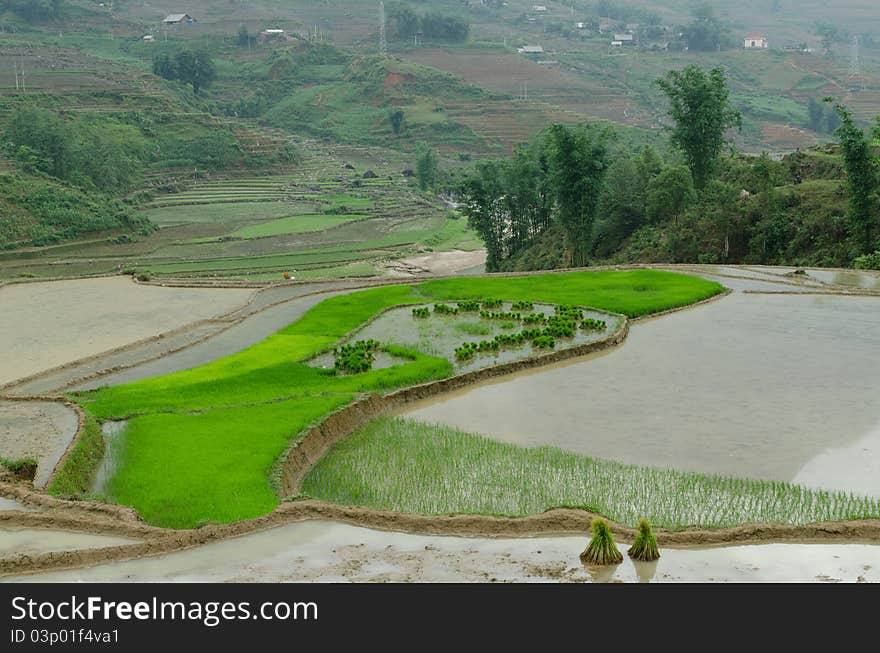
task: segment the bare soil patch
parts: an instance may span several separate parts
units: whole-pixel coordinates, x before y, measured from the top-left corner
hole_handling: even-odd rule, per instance
[[[417,274],[450,275],[465,269],[485,264],[486,258],[486,250],[469,251],[452,250],[441,252],[434,252],[423,255],[405,258],[389,266],[389,276],[398,276],[402,277],[413,276]]]
[[[38,487],[43,487],[47,482],[53,470],[77,432],[78,420],[76,412],[62,403],[29,401],[23,402],[0,401],[0,456],[10,459],[36,458],[39,462],[34,483]]]

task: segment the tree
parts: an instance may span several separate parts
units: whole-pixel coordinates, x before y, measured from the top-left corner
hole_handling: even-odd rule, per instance
[[[716,51],[721,49],[727,30],[723,23],[717,18],[711,5],[704,3],[693,10],[694,21],[682,30],[690,51]]]
[[[403,39],[410,39],[421,30],[421,18],[410,6],[404,3],[395,3],[388,6],[388,16],[393,25],[392,33]]]
[[[389,111],[389,120],[392,130],[395,135],[400,135],[405,128],[405,114],[402,108],[394,108]]]
[[[251,41],[248,31],[247,27],[243,24],[239,27],[237,43],[239,47],[248,47]]]
[[[840,33],[837,27],[826,23],[817,23],[815,31],[816,35],[820,37],[823,51],[826,56],[829,56],[833,54],[833,45],[840,37]]]
[[[825,125],[825,106],[815,98],[811,97],[808,102],[808,125],[811,130],[818,132],[824,131]]]
[[[168,80],[174,80],[178,78],[177,68],[174,59],[166,52],[160,52],[155,55],[153,61],[153,73],[156,75]]]
[[[204,47],[196,50],[183,50],[177,53],[174,60],[177,76],[180,81],[192,85],[194,94],[198,95],[199,91],[212,83],[216,75],[214,65],[209,52]]]
[[[617,249],[623,240],[644,224],[646,207],[647,183],[635,160],[630,157],[620,157],[610,165],[604,179],[602,191],[599,201],[598,215],[592,249],[602,256],[607,256]]]
[[[424,143],[419,143],[416,150],[416,161],[415,172],[419,185],[422,190],[426,190],[434,186],[438,169],[438,158],[436,152]]]
[[[647,194],[647,215],[654,222],[671,219],[675,225],[678,219],[695,199],[695,193],[693,181],[690,169],[686,166],[673,166],[665,169],[649,182]]]
[[[551,182],[554,190],[558,220],[566,234],[570,263],[574,267],[586,266],[603,178],[608,164],[607,131],[601,131],[589,125],[570,127],[558,123],[550,126],[547,135]]]
[[[675,123],[671,137],[672,143],[682,151],[691,170],[696,188],[701,190],[711,177],[721,152],[727,142],[725,135],[728,128],[741,126],[741,114],[731,105],[723,69],[719,67],[713,68],[708,74],[701,68],[692,64],[680,71],[670,71],[656,82],[669,99],[671,104],[669,112]]]
[[[878,187],[878,178],[877,161],[865,134],[855,123],[852,115],[848,108],[839,102],[834,107],[841,121],[841,125],[835,133],[840,143],[846,176],[846,185],[849,195],[849,224],[851,233],[861,241],[861,254],[873,251],[872,231],[880,219],[877,210],[876,194]]]
[[[502,180],[501,163],[493,161],[477,163],[473,172],[465,177],[459,188],[460,201],[460,209],[467,218],[468,224],[482,239],[486,248],[487,256],[485,267],[487,272],[497,272],[501,262],[507,255],[505,237],[508,222],[504,213],[505,209],[501,199],[506,193]]]

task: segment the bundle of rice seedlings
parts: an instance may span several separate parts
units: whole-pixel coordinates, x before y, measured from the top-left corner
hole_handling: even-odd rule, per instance
[[[589,564],[602,565],[618,564],[622,562],[623,556],[618,550],[614,542],[612,534],[610,529],[605,521],[597,518],[592,523],[592,537],[587,547],[580,555],[581,559]]]
[[[660,555],[658,549],[656,539],[653,534],[650,525],[646,519],[641,519],[638,526],[638,533],[632,545],[628,550],[628,555],[635,560],[646,561],[653,561],[659,559]]]

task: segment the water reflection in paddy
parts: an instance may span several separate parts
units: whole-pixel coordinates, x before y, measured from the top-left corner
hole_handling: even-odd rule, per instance
[[[704,306],[633,325],[625,344],[603,355],[520,374],[410,407],[404,414],[426,421],[443,423],[526,446],[549,444],[589,455],[643,465],[779,480],[798,480],[819,487],[850,489],[850,478],[863,478],[859,490],[880,496],[880,474],[873,473],[876,463],[855,444],[874,433],[880,418],[880,365],[880,299],[865,297],[735,294]],[[810,464],[833,449],[834,464]]]
[[[384,532],[331,522],[306,522],[293,524],[170,554],[65,571],[2,579],[6,582],[486,582],[490,581],[537,582],[577,581],[682,582],[880,581],[880,546],[860,544],[770,544],[703,549],[678,550],[661,547],[661,559],[655,563],[633,563],[625,554],[626,544],[618,543],[624,554],[624,563],[607,569],[585,568],[577,558],[586,541],[585,536],[521,538],[479,538],[432,536]]]

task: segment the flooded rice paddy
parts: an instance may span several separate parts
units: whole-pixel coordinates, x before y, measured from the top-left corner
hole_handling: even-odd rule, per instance
[[[880,546],[853,544],[776,544],[681,550],[661,548],[661,559],[654,563],[633,563],[626,555],[623,543],[624,563],[610,568],[584,567],[578,558],[587,538],[575,536],[508,539],[410,535],[384,532],[329,522],[303,522],[170,554],[80,569],[2,579],[11,582],[477,582],[880,582]]]
[[[123,420],[118,421],[108,420],[102,424],[102,434],[105,445],[103,458],[96,471],[92,486],[92,492],[99,496],[108,494],[108,484],[116,473],[122,454],[127,421]]]
[[[383,344],[394,344],[417,350],[423,353],[448,359],[454,363],[456,374],[532,357],[549,351],[535,348],[528,342],[518,347],[503,348],[497,351],[479,353],[471,360],[457,361],[454,350],[465,342],[476,343],[485,340],[489,341],[499,334],[514,334],[529,326],[518,321],[481,318],[478,311],[460,312],[455,315],[437,313],[433,309],[434,303],[418,306],[409,306],[391,309],[353,334],[347,341],[375,340]],[[618,330],[621,320],[615,315],[586,309],[583,313],[584,318],[605,321],[605,330],[591,330],[577,329],[573,338],[556,338],[556,349],[563,349],[603,339]],[[510,302],[503,302],[501,307],[490,309],[494,312],[517,313],[539,313],[547,317],[554,315],[554,305],[534,303],[532,310],[515,310]],[[308,364],[318,367],[332,368],[334,364],[333,352],[313,358]],[[373,364],[377,368],[408,362],[387,356]],[[416,318],[412,312],[414,308],[429,308],[429,317]],[[455,306],[455,302],[449,302],[448,306]]]
[[[815,295],[768,295],[735,293],[714,303],[633,325],[627,340],[620,348],[541,370],[521,373],[408,408],[401,413],[427,422],[446,424],[524,446],[552,445],[587,455],[641,465],[776,480],[797,481],[816,487],[864,492],[880,497],[880,481],[876,457],[864,454],[880,450],[880,365],[880,298]]]
[[[18,501],[0,496],[0,511],[24,511],[29,512],[37,510],[34,507],[26,506]]]
[[[59,531],[39,529],[13,529],[1,528],[0,533],[0,557],[13,554],[36,554],[60,551],[67,551],[108,547],[134,543],[138,540],[115,536],[98,535],[66,531]]]

